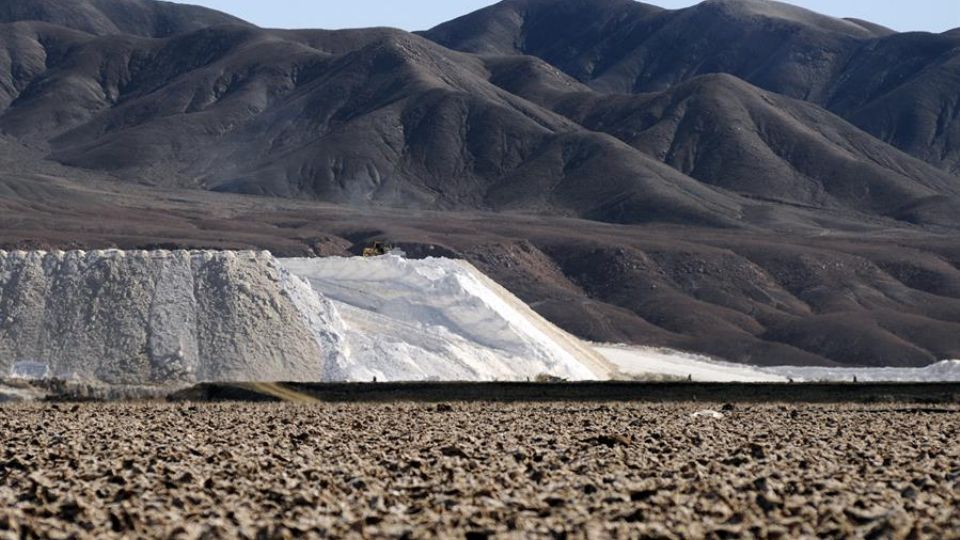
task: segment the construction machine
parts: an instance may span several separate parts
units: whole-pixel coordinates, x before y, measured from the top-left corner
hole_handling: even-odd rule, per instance
[[[363,251],[363,257],[376,257],[385,255],[389,253],[392,249],[389,245],[382,241],[374,241],[367,247]]]

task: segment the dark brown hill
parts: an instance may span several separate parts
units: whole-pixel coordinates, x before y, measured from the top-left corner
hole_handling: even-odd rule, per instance
[[[528,57],[486,57],[493,81],[517,94],[558,112],[588,129],[608,133],[697,180],[753,198],[815,208],[845,208],[914,222],[950,224],[954,213],[960,209],[960,180],[894,149],[817,105],[764,91],[730,75],[719,74],[696,77],[663,92],[632,95],[605,95],[596,93]]]
[[[716,72],[729,73],[779,93],[808,98],[826,93],[835,63],[843,63],[861,42],[877,38],[875,31],[853,22],[827,17],[783,3],[766,0],[708,0],[685,10],[665,10],[630,0],[508,0],[441,25],[423,34],[450,48],[483,54],[524,54],[538,56],[600,92],[625,93],[660,91],[691,77]]]
[[[794,103],[780,111],[776,99],[734,79],[714,78],[682,85],[669,96],[607,99],[553,73],[512,75],[531,88],[553,78],[561,87],[528,91],[509,85],[510,75],[489,59],[456,52],[400,30],[316,31],[269,31],[243,25],[219,25],[158,40],[130,35],[96,36],[44,23],[9,23],[0,44],[12,62],[0,66],[5,109],[0,110],[0,130],[45,151],[57,162],[151,184],[326,201],[362,206],[392,206],[421,209],[520,210],[562,214],[619,223],[679,223],[730,227],[790,223],[799,218],[793,208],[772,208],[772,203],[855,211],[867,219],[882,217],[928,225],[956,225],[953,185],[948,177],[865,135],[823,110]],[[554,103],[540,95],[566,90],[577,94]],[[603,125],[604,116],[621,119]],[[759,129],[770,133],[751,137]]]
[[[0,0],[0,22],[41,21],[97,35],[131,34],[149,37],[164,37],[220,24],[248,24],[232,16],[202,7],[149,0]]]
[[[890,36],[861,49],[839,77],[825,106],[836,112],[880,139],[890,143],[919,158],[960,176],[960,80],[960,35],[953,36],[917,33]]]
[[[159,41],[124,36],[91,37],[43,25],[17,23],[9,34],[16,37],[11,56],[26,57],[25,50],[59,48],[67,52],[39,70],[8,69],[13,81],[9,107],[0,116],[0,128],[19,139],[46,145],[57,162],[153,183],[243,193],[319,199],[350,204],[453,209],[526,209],[625,222],[660,221],[731,225],[739,220],[739,198],[708,188],[607,135],[590,131],[487,82],[482,62],[400,31],[388,31],[371,40],[358,33],[356,48],[337,54],[276,34],[246,27],[219,26]]]
[[[824,106],[877,137],[956,175],[960,162],[956,151],[960,122],[956,113],[960,82],[960,37],[953,33],[936,34],[922,33],[897,34],[884,28],[854,20],[836,19],[770,0],[708,0],[688,9],[670,11],[627,0],[508,0],[436,27],[422,34],[450,48],[483,54],[525,54],[537,56],[602,93],[638,93],[663,91],[679,83],[704,74],[729,73],[762,88]]]

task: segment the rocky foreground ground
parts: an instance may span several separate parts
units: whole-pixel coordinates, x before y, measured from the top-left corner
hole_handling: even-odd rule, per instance
[[[245,404],[179,405],[153,404],[0,406],[0,538],[66,537],[284,537],[306,536],[402,537],[695,538],[768,537],[960,538],[960,411],[905,406],[743,405],[719,407],[724,417],[692,416],[703,404],[463,404],[317,405]]]

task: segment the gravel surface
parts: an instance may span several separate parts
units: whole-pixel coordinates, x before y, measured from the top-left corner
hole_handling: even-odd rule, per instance
[[[210,404],[11,405],[0,407],[0,538],[47,537],[263,537],[326,536],[483,538],[487,537],[716,538],[743,536],[769,537],[960,538],[960,412],[900,406],[750,405],[712,406],[723,415],[695,414],[703,404],[453,404],[364,405]]]

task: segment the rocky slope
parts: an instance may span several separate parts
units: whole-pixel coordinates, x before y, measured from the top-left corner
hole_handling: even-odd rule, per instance
[[[12,27],[10,58],[37,59],[30,67],[10,66],[7,107],[0,117],[0,128],[20,141],[49,151],[49,158],[68,165],[107,171],[130,180],[232,192],[325,200],[350,204],[453,209],[527,209],[630,222],[665,220],[725,224],[735,222],[741,202],[732,194],[719,193],[605,135],[587,130],[484,81],[482,62],[402,32],[279,34],[236,26],[217,27],[160,41],[116,36],[101,38],[32,23]],[[51,70],[51,42],[67,51]]]
[[[728,74],[701,75],[664,91],[634,95],[603,95],[590,91],[529,58],[493,57],[487,59],[494,83],[558,113],[588,129],[613,135],[636,149],[701,182],[757,200],[816,208],[844,208],[870,215],[881,215],[908,222],[950,225],[960,204],[958,178],[895,150],[855,126],[813,104],[762,90]]]

